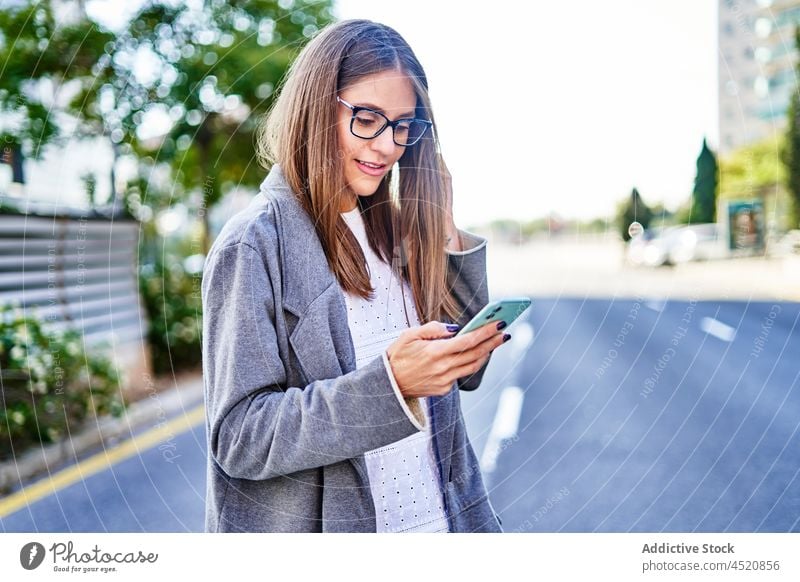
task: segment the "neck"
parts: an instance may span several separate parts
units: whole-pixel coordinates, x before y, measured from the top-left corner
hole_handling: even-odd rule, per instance
[[[353,198],[342,201],[342,207],[340,210],[341,213],[353,211],[358,205],[357,202],[357,197],[354,196]]]

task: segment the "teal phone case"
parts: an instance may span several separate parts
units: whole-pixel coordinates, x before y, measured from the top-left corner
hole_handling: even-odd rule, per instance
[[[511,297],[489,302],[480,312],[457,333],[455,337],[468,333],[485,325],[493,322],[504,321],[510,326],[512,322],[518,318],[531,304],[532,300],[526,297]]]

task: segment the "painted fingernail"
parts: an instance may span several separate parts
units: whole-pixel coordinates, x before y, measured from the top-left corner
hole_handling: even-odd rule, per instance
[[[507,325],[508,324],[504,321],[500,321],[497,325],[497,330],[501,330],[505,328]]]
[[[506,342],[511,339],[511,335],[507,333],[503,335],[503,342]]]
[[[446,327],[449,332],[455,332],[460,330],[460,326],[456,324],[446,324]]]

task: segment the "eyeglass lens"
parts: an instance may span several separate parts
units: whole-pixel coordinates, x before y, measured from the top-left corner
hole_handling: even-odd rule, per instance
[[[369,139],[376,136],[386,127],[387,123],[386,119],[372,112],[363,110],[357,112],[352,120],[351,129],[355,135],[362,138]],[[394,131],[394,141],[399,145],[409,145],[414,143],[420,139],[428,126],[424,123],[411,120],[405,120],[395,126]]]

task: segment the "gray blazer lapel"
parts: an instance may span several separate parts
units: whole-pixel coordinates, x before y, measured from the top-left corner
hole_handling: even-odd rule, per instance
[[[330,269],[313,223],[288,185],[279,166],[274,165],[261,187],[261,193],[272,201],[276,209],[275,214],[279,238],[281,259],[282,299],[284,309],[295,316],[297,321],[289,330],[289,340],[309,381],[316,379],[336,377],[355,369],[355,352],[348,324],[344,295],[338,282]]]

